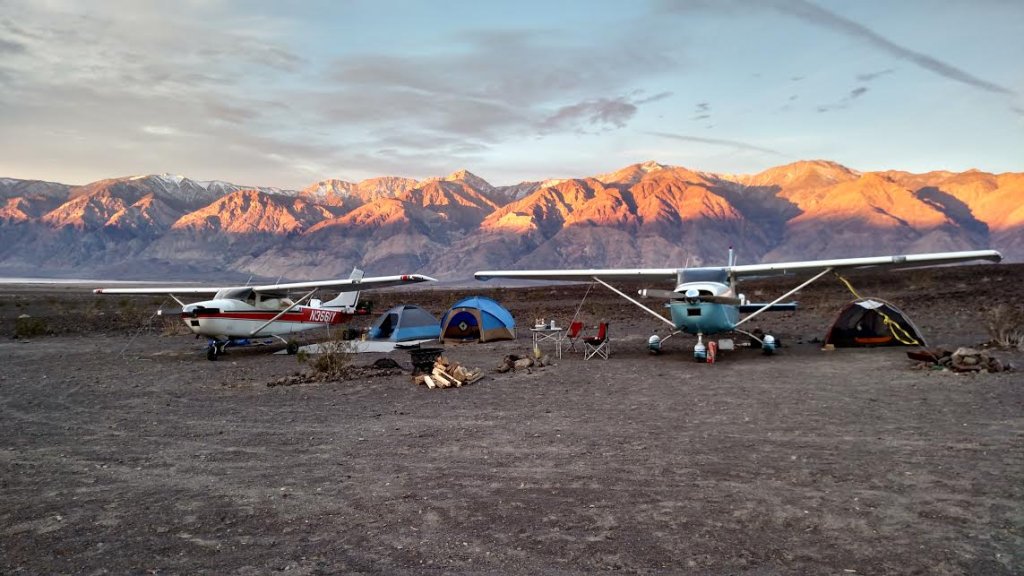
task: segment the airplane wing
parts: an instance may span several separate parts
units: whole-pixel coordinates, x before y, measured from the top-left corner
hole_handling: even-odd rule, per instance
[[[340,292],[357,291],[424,282],[433,282],[437,280],[428,276],[415,274],[363,278],[359,279],[341,279],[290,283],[250,287],[257,293],[274,293],[289,292],[319,288],[330,288]]]
[[[192,294],[199,295],[214,295],[222,288],[210,287],[183,287],[156,287],[148,288],[144,287],[134,288],[97,288],[92,291],[96,294],[124,294],[147,295],[171,295],[169,294],[184,295]]]
[[[266,294],[281,294],[317,288],[330,288],[340,292],[364,290],[437,280],[423,275],[413,274],[364,278],[360,279],[339,279],[253,286],[217,287],[164,287],[142,288],[98,288],[93,291],[97,294],[176,295],[201,294],[215,295],[219,292],[240,289],[250,289],[256,292]]]
[[[1001,254],[994,250],[969,251],[866,257],[796,262],[741,265],[726,268],[733,277],[778,275],[801,272],[812,272],[830,269],[848,269],[878,267],[896,267],[900,268],[928,266],[980,260],[999,262],[1002,258]]]
[[[742,265],[729,267],[711,267],[705,268],[726,271],[735,277],[780,275],[789,273],[821,271],[826,269],[865,268],[878,266],[895,267],[918,267],[981,260],[999,262],[1002,258],[1001,254],[994,250],[969,251],[835,259],[797,262]],[[645,269],[540,270],[504,270],[478,271],[473,276],[478,280],[487,280],[495,278],[542,280],[585,281],[595,277],[603,279],[659,279],[674,280],[682,269],[670,268]]]
[[[665,268],[663,269],[600,269],[578,270],[506,270],[478,271],[473,276],[478,280],[484,281],[496,278],[539,280],[587,281],[595,277],[603,279],[652,279],[661,280],[665,279],[674,280],[677,275],[677,268]]]

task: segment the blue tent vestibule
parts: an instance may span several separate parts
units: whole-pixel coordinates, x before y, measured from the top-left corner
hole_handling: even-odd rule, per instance
[[[515,323],[511,313],[495,301],[484,296],[471,296],[458,301],[441,317],[441,339],[446,342],[476,340],[483,342],[516,338]]]

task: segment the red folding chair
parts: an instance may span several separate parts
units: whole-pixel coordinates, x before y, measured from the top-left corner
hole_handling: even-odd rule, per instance
[[[607,335],[608,323],[603,322],[598,325],[598,332],[596,336],[583,338],[584,346],[584,359],[589,360],[595,356],[599,356],[607,360],[610,352],[610,344]]]
[[[580,339],[583,326],[583,322],[579,321],[572,321],[564,337],[568,341],[570,350],[577,351],[575,347],[575,342]]]

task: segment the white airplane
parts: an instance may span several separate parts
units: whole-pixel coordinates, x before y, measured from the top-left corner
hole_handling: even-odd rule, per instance
[[[242,343],[251,338],[273,337],[285,343],[289,355],[298,352],[298,342],[284,337],[311,329],[345,323],[354,315],[360,290],[381,288],[437,280],[427,276],[413,274],[364,278],[362,270],[354,269],[349,279],[340,279],[254,286],[214,287],[99,288],[94,290],[95,294],[133,295],[167,295],[176,301],[182,308],[169,311],[159,310],[158,314],[166,316],[181,316],[187,326],[194,334],[211,339],[206,355],[209,360],[216,360],[229,344]],[[312,297],[317,291],[324,288],[339,290],[341,294],[326,303]],[[187,304],[178,297],[186,295],[213,295],[212,299]],[[303,292],[301,297],[293,300],[288,297]]]
[[[601,284],[668,324],[675,330],[697,336],[694,353],[696,359],[703,360],[708,353],[703,341],[703,336],[732,331],[743,333],[759,341],[767,354],[774,350],[776,341],[770,334],[761,338],[739,328],[764,311],[795,310],[796,302],[780,303],[785,299],[827,274],[838,270],[877,267],[905,268],[983,260],[998,262],[1003,258],[997,250],[985,250],[870,257],[765,264],[735,265],[733,249],[729,248],[728,266],[714,267],[646,269],[536,270],[496,270],[475,272],[475,278],[484,281],[493,278],[582,281],[592,280]],[[773,276],[796,273],[816,273],[813,277],[769,303],[763,304],[748,302],[743,294],[737,293],[737,280],[744,278]],[[642,304],[607,282],[612,279],[625,280],[675,280],[675,290],[639,290],[640,296],[668,299],[671,319]],[[650,341],[652,350],[659,349],[661,340],[653,335]],[[752,313],[741,319],[739,313]]]

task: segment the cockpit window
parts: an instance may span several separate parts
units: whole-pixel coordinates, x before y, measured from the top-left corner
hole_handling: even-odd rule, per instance
[[[228,299],[241,300],[251,304],[255,304],[255,292],[250,288],[233,288],[221,290],[215,295],[215,299]]]

